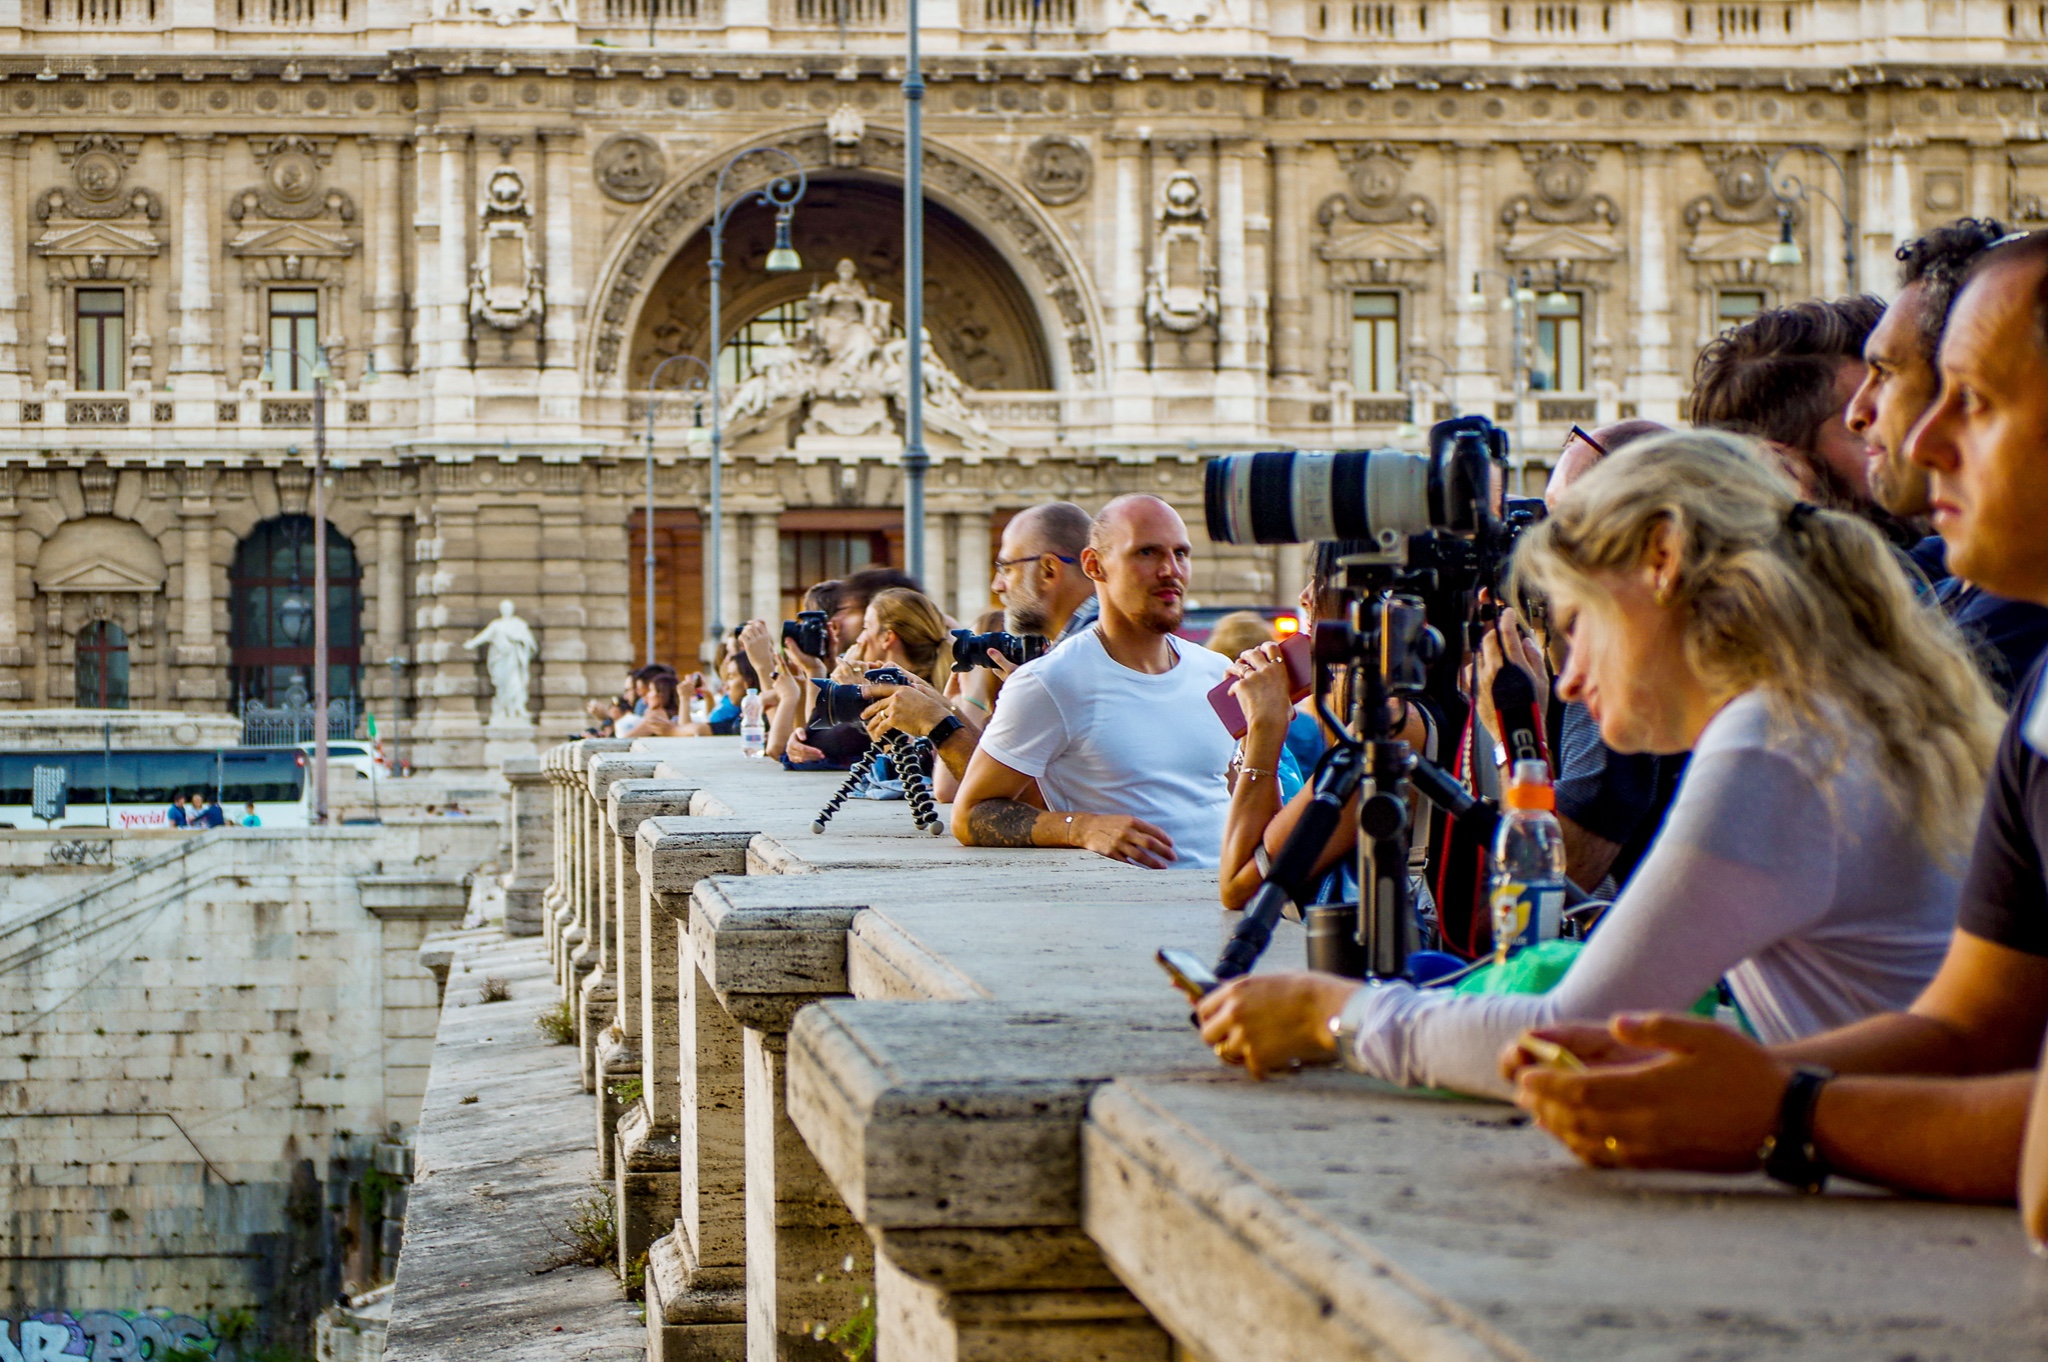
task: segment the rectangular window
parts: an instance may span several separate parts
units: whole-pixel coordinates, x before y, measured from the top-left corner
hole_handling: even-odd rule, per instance
[[[268,367],[273,377],[272,388],[278,391],[312,391],[313,370],[319,356],[318,339],[318,293],[313,290],[272,290],[269,295],[269,344]]]
[[[1352,296],[1353,386],[1357,392],[1394,393],[1401,391],[1399,368],[1400,346],[1400,294],[1392,292],[1356,292]]]
[[[125,385],[126,306],[125,291],[120,289],[80,288],[75,292],[77,386],[82,392],[120,391]]]
[[[1553,291],[1538,296],[1536,304],[1535,351],[1531,368],[1531,389],[1538,391],[1578,392],[1584,390],[1584,294]]]
[[[1726,330],[1746,322],[1764,309],[1765,297],[1761,291],[1724,291],[1717,296],[1717,330]]]

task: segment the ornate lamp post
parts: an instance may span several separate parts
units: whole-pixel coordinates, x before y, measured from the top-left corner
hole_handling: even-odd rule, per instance
[[[719,368],[722,333],[721,314],[724,228],[732,212],[750,200],[775,208],[775,241],[764,266],[769,273],[788,273],[801,269],[801,259],[790,243],[789,228],[794,209],[808,185],[802,165],[793,154],[776,146],[739,153],[722,168],[714,187],[714,202],[710,230],[710,356],[708,365],[711,418],[709,525],[706,548],[706,639],[712,649],[723,632],[721,593],[722,545],[722,433]],[[728,204],[724,200],[727,176],[743,161],[754,155],[780,156],[790,167],[789,173],[780,174],[762,188],[743,193]],[[705,654],[706,661],[716,657],[714,650]]]
[[[1812,144],[1799,144],[1785,149],[1770,161],[1767,177],[1773,197],[1777,200],[1780,237],[1769,249],[1766,258],[1770,265],[1799,265],[1803,255],[1793,237],[1793,202],[1817,197],[1833,206],[1842,220],[1842,257],[1845,273],[1845,287],[1854,290],[1856,260],[1855,239],[1857,224],[1847,210],[1848,178],[1843,164],[1824,147]],[[1841,183],[1842,198],[1838,200],[1816,185],[1811,187],[1789,171],[1780,176],[1778,168],[1785,155],[1794,150],[1807,152],[1820,156],[1834,169]]]
[[[924,224],[922,178],[922,102],[926,87],[921,73],[919,41],[919,0],[906,0],[907,54],[902,89],[905,102],[905,177],[904,188],[906,384],[904,453],[906,569],[911,577],[925,586],[925,476],[929,463],[924,441],[923,416]]]
[[[312,509],[314,557],[314,800],[313,825],[324,826],[329,820],[328,790],[329,692],[329,610],[325,522],[325,383],[332,377],[327,346],[317,345],[312,356],[312,425],[314,437],[314,461],[312,473]],[[296,363],[309,357],[290,346],[274,346],[267,349],[262,379],[274,387],[276,374],[274,359],[280,352]],[[362,380],[364,386],[375,383],[378,378],[372,352]]]
[[[656,557],[655,553],[654,430],[658,398],[657,390],[660,376],[669,365],[679,362],[694,364],[709,380],[712,371],[703,360],[691,354],[675,354],[661,361],[650,376],[647,386],[647,409],[644,442],[645,466],[645,510],[643,567],[644,579],[644,661],[650,666],[656,661],[655,616],[654,610]]]

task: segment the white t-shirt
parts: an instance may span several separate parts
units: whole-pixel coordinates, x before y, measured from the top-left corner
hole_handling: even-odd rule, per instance
[[[996,711],[978,746],[997,761],[1035,779],[1051,810],[1133,816],[1164,830],[1173,841],[1176,868],[1217,868],[1229,798],[1224,776],[1235,745],[1205,695],[1223,676],[1231,660],[1181,639],[1168,639],[1178,658],[1171,670],[1157,676],[1129,669],[1111,658],[1093,628],[1018,669],[1004,684]]]

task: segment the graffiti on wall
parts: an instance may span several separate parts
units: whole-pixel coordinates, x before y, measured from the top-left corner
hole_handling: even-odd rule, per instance
[[[147,1312],[94,1310],[75,1315],[64,1311],[41,1311],[15,1319],[0,1314],[0,1362],[186,1362],[215,1355],[219,1340],[207,1324],[190,1316],[160,1311]]]

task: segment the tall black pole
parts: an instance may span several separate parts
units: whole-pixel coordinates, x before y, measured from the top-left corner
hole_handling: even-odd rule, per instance
[[[919,64],[919,0],[907,0],[906,16],[908,47],[903,89],[906,123],[904,207],[905,308],[903,320],[906,350],[905,439],[904,443],[906,571],[926,589],[925,476],[929,463],[924,441],[923,411],[924,389],[922,355],[924,339],[924,226],[922,176],[922,101],[926,89]]]

